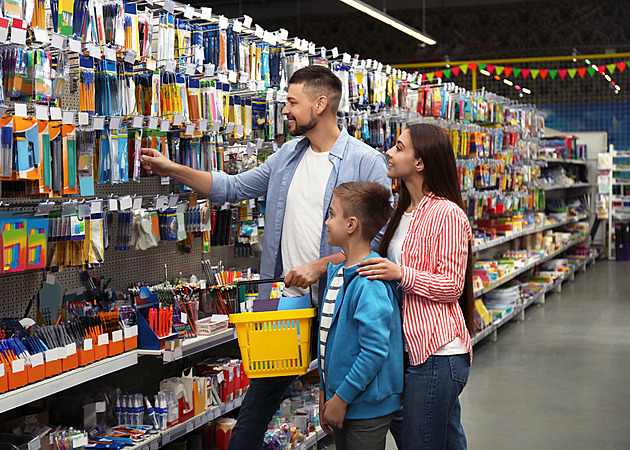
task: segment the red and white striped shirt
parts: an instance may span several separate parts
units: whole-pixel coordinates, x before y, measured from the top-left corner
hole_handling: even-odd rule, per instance
[[[468,251],[468,243],[472,236],[470,224],[464,211],[454,203],[428,192],[413,211],[409,229],[402,245],[402,262],[403,276],[400,284],[404,291],[403,328],[411,365],[418,365],[423,363],[440,348],[457,337],[461,339],[472,359],[472,344],[458,300],[462,293],[465,279]]]

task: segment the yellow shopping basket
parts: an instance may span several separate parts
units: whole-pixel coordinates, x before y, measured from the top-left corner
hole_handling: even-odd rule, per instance
[[[315,308],[278,311],[260,312],[249,312],[230,315],[230,322],[235,324],[242,359],[245,372],[249,378],[256,378],[305,374],[310,363],[312,319],[315,315]],[[258,284],[269,280],[259,280]]]

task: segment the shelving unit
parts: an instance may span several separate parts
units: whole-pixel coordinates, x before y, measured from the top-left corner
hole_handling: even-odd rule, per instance
[[[608,229],[608,259],[612,260],[616,258],[616,239],[613,237],[615,233],[615,224],[620,221],[625,221],[630,220],[630,196],[614,194],[617,186],[625,191],[630,190],[630,178],[615,177],[615,173],[626,173],[630,172],[630,166],[627,164],[616,164],[616,158],[626,158],[630,159],[630,151],[616,151],[612,145],[609,147],[611,162],[611,168],[609,172],[608,217],[607,225]],[[623,203],[621,207],[614,206],[619,202]],[[628,188],[624,188],[624,186],[629,186]]]
[[[198,337],[184,339],[182,343],[181,355],[178,354],[179,358],[191,356],[209,349],[236,339],[236,332],[234,328],[230,328],[208,336],[196,336]],[[165,350],[149,350],[139,349],[138,354],[142,356],[148,355],[153,356],[160,356],[164,358]],[[164,361],[168,363],[172,361]]]

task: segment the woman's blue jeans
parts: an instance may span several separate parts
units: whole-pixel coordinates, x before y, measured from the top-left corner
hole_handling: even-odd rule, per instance
[[[467,448],[466,438],[461,422],[461,406],[458,398],[467,382],[470,371],[470,356],[466,354],[447,356],[431,356],[422,364],[415,366],[409,365],[407,355],[405,355],[405,380],[403,405],[395,414],[390,426],[390,430],[400,450],[409,450],[418,449],[437,450],[441,449],[458,450]]]

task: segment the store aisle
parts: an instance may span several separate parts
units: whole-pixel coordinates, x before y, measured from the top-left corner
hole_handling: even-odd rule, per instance
[[[585,272],[576,275],[575,281],[564,283],[561,294],[549,294],[545,306],[531,306],[526,312],[526,321],[508,324],[499,331],[499,339],[496,343],[483,342],[475,347],[475,357],[469,383],[462,396],[463,422],[471,449],[609,449],[628,448],[630,443],[628,375],[630,371],[630,264],[599,260]]]

